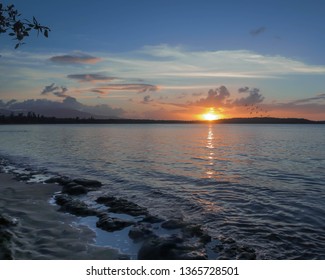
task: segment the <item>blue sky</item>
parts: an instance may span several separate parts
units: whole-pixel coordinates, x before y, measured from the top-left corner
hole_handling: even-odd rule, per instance
[[[325,1],[316,0],[302,1],[212,1],[208,0],[192,1],[179,0],[169,1],[146,0],[92,1],[58,1],[18,0],[13,2],[24,17],[30,18],[34,15],[41,23],[49,26],[52,30],[48,39],[32,35],[18,51],[13,49],[14,43],[2,34],[0,38],[0,69],[2,73],[0,80],[0,99],[7,108],[9,100],[16,99],[16,108],[27,108],[26,100],[34,100],[33,106],[45,106],[39,100],[48,100],[48,106],[70,106],[79,110],[107,110],[107,114],[119,113],[119,117],[194,119],[212,107],[221,117],[250,116],[306,117],[313,119],[325,119],[325,33]],[[251,113],[252,106],[258,106],[258,110]]]

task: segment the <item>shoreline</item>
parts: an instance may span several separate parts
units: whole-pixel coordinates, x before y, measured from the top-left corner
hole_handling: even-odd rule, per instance
[[[101,192],[102,182],[81,178],[73,179],[69,177],[34,171],[30,169],[18,168],[6,168],[8,163],[3,159],[0,171],[0,190],[2,194],[0,201],[0,253],[0,259],[23,259],[28,260],[47,259],[51,260],[58,259],[62,260],[69,259],[79,260],[84,259],[92,260],[101,259],[120,260],[124,259],[155,260],[197,260],[220,259],[257,259],[255,249],[240,245],[232,238],[224,237],[211,237],[201,225],[178,218],[167,220],[158,216],[152,216],[148,209],[126,199],[105,194]],[[88,197],[88,192],[94,193]]]
[[[117,251],[110,248],[101,247],[94,245],[95,234],[89,227],[77,224],[77,218],[69,214],[57,211],[59,207],[49,202],[54,193],[60,191],[60,186],[53,184],[47,184],[35,183],[29,184],[15,180],[13,175],[10,174],[0,173],[0,189],[1,193],[0,202],[0,231],[1,235],[0,244],[0,259],[20,259],[24,260],[35,259],[62,259],[118,259],[119,255]]]
[[[58,176],[47,179],[45,183],[28,182],[29,175],[21,174],[0,173],[0,190],[2,194],[0,201],[0,259],[41,260],[69,260],[79,260],[86,259],[90,260],[103,259],[115,260],[130,259],[202,259],[209,259],[207,244],[211,242],[211,238],[200,226],[179,220],[165,220],[149,214],[147,209],[125,199],[108,196],[99,197],[96,201],[98,205],[97,208],[86,204],[82,199],[85,194],[82,188],[88,185],[88,191],[94,191],[94,185],[100,182],[83,179],[77,179],[73,180]],[[73,182],[78,182],[85,185],[75,186]]]
[[[46,117],[33,117],[23,116],[12,116],[8,117],[0,115],[0,125],[31,124],[44,124],[48,125],[53,124],[325,124],[325,120],[311,120],[303,118],[289,118],[267,117],[253,117],[235,118],[231,118],[212,120],[164,120],[142,119],[122,119],[98,118],[100,119],[92,118],[68,118]]]

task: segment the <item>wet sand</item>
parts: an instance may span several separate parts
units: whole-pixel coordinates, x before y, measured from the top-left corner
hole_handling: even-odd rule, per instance
[[[8,217],[13,220],[13,225],[7,225],[5,221],[0,224],[0,259],[22,259],[26,260],[35,259],[48,259],[52,260],[57,259],[73,259],[77,260],[84,259],[118,259],[119,255],[117,251],[107,247],[100,247],[93,245],[95,233],[85,226],[79,225],[75,216],[66,213],[58,212],[58,206],[50,204],[49,202],[54,193],[61,190],[60,186],[53,184],[29,184],[15,180],[12,175],[0,173],[0,217]]]

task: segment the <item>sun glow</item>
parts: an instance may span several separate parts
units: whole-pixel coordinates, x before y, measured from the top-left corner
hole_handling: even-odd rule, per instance
[[[207,121],[212,121],[220,119],[220,116],[216,113],[215,112],[214,108],[210,108],[208,112],[204,114],[202,114],[202,119],[206,120]]]

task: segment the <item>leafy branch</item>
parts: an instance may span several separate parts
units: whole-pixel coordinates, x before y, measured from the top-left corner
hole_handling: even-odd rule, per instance
[[[37,31],[37,35],[42,34],[47,38],[49,36],[50,28],[42,25],[37,21],[35,17],[33,17],[32,21],[25,19],[20,19],[21,14],[17,11],[14,5],[5,6],[0,2],[0,34],[9,32],[9,36],[13,37],[13,39],[18,41],[15,46],[15,49],[24,44],[25,37],[28,37],[31,31]]]

